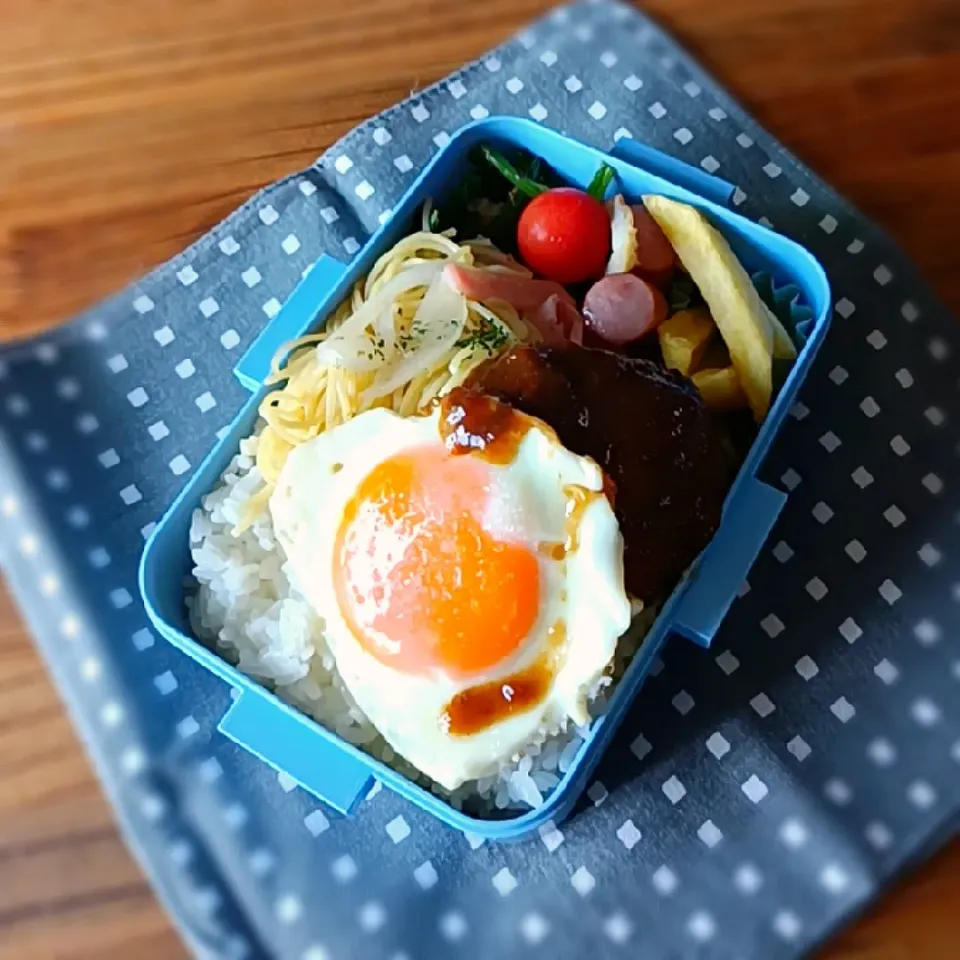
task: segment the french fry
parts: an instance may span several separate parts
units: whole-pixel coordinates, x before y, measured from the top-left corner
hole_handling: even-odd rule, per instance
[[[708,312],[704,307],[679,311],[661,324],[657,331],[665,365],[669,368],[688,376],[698,367],[707,348],[717,329]]]
[[[787,348],[775,334],[770,312],[761,299],[746,272],[727,242],[697,209],[663,196],[644,196],[644,204],[669,239],[683,265],[700,290],[723,339],[728,346],[732,363],[755,420],[761,423],[770,408],[772,392],[772,363],[775,339],[780,352]]]
[[[694,373],[691,379],[697,387],[706,406],[711,409],[722,411],[730,411],[747,408],[748,401],[733,365],[719,369],[706,369]]]

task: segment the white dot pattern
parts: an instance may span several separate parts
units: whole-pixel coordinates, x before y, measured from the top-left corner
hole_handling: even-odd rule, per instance
[[[358,868],[356,863],[352,857],[348,855],[343,855],[334,860],[331,866],[331,873],[338,883],[345,884],[353,880],[358,875]]]
[[[592,873],[584,866],[580,866],[573,874],[571,878],[571,884],[578,894],[583,897],[587,896],[593,891],[596,886],[596,881]]]

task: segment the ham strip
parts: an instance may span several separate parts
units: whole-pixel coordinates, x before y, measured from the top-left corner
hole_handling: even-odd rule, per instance
[[[508,302],[533,326],[547,343],[573,342],[582,343],[584,322],[573,298],[563,286],[552,281],[494,272],[451,263],[445,269],[445,277],[460,293],[470,299],[482,302],[497,300]]]

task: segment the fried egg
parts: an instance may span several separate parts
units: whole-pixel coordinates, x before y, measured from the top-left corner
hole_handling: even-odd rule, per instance
[[[447,790],[492,773],[533,741],[568,724],[589,723],[589,699],[611,667],[618,640],[630,624],[631,609],[623,584],[623,543],[598,464],[564,449],[549,426],[517,412],[523,428],[509,457],[490,458],[481,450],[455,451],[444,432],[439,406],[426,416],[405,418],[382,408],[367,411],[297,447],[287,458],[269,505],[292,580],[324,621],[326,642],[348,692],[394,750]]]

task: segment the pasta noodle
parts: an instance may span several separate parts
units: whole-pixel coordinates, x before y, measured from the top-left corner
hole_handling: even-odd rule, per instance
[[[462,383],[479,364],[517,342],[537,339],[536,334],[507,302],[490,301],[482,305],[438,283],[444,264],[455,263],[495,272],[530,277],[530,272],[484,239],[457,244],[451,231],[440,233],[423,230],[406,237],[383,255],[330,317],[323,331],[286,343],[274,357],[266,384],[284,384],[266,395],[258,411],[264,423],[257,450],[257,466],[266,486],[249,503],[237,531],[244,529],[268,499],[289,453],[298,445],[370,408],[386,406],[405,416],[414,415]],[[464,318],[455,338],[446,330],[439,354],[429,345],[441,323],[449,325],[450,297],[459,299]],[[428,294],[434,297],[440,312],[432,312]]]

